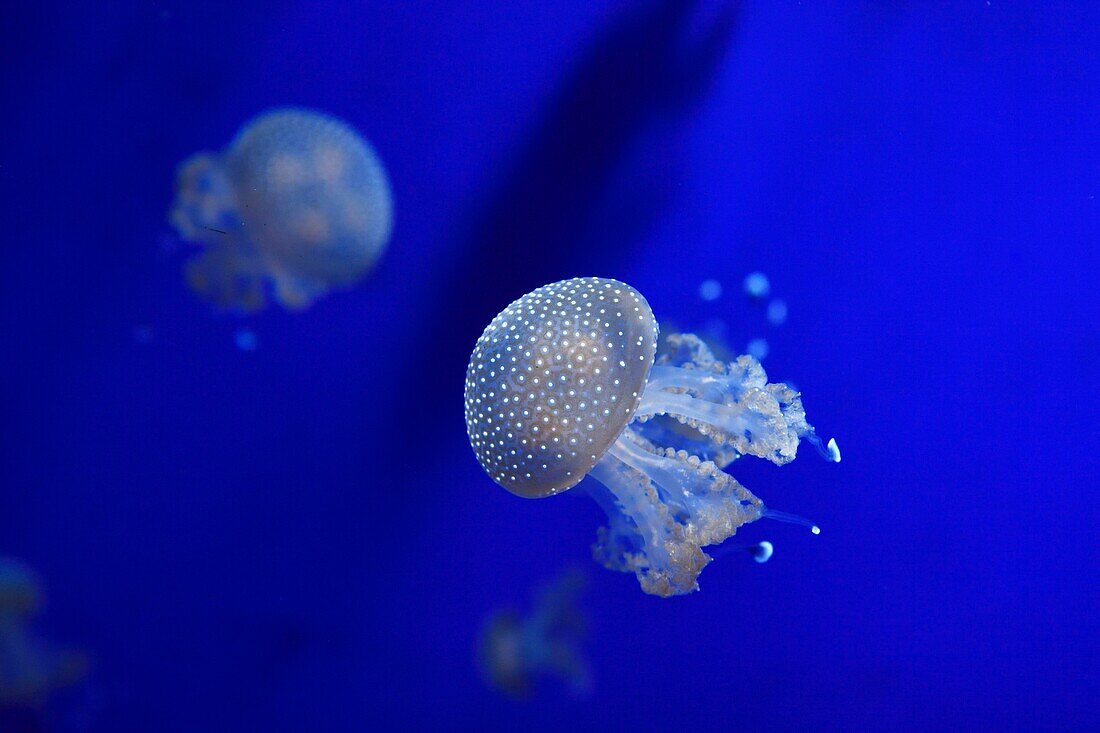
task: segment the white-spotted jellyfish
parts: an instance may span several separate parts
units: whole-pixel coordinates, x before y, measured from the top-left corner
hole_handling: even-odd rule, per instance
[[[304,309],[330,290],[349,287],[369,272],[384,250],[391,234],[393,209],[388,177],[373,148],[347,123],[314,110],[288,108],[265,112],[245,125],[223,153],[199,152],[181,164],[177,176],[177,195],[169,217],[182,238],[205,248],[185,265],[188,284],[199,296],[221,308],[250,313],[265,308],[269,294],[288,310]]]
[[[645,592],[664,597],[697,591],[697,577],[711,558],[701,549],[732,537],[741,525],[766,516],[818,528],[805,520],[771,509],[722,469],[746,454],[782,465],[794,459],[800,439],[806,439],[831,459],[805,418],[800,395],[783,383],[768,383],[762,366],[748,355],[729,363],[717,361],[702,341],[689,333],[670,336],[664,353],[657,355],[658,325],[646,300],[637,290],[619,281],[589,277],[562,281],[536,289],[507,306],[486,328],[472,352],[465,383],[465,415],[469,439],[479,463],[494,481],[519,497],[542,498],[570,489],[590,475],[583,488],[606,512],[609,524],[599,530],[593,556],[609,569],[634,573]]]

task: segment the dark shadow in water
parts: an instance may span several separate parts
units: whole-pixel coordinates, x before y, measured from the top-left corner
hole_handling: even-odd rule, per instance
[[[433,315],[416,330],[418,343],[430,344],[431,358],[414,358],[397,395],[417,394],[419,402],[454,411],[445,418],[461,420],[462,375],[477,336],[495,315],[513,299],[541,285],[578,274],[607,274],[607,265],[629,255],[630,242],[653,221],[653,206],[632,206],[628,216],[616,216],[614,240],[596,241],[593,222],[632,145],[652,126],[682,119],[710,88],[737,28],[738,4],[726,1],[705,18],[698,0],[659,0],[641,3],[620,16],[600,34],[577,61],[534,132],[480,206],[435,291],[437,307],[426,310]],[[424,417],[397,410],[394,435],[403,435]],[[653,182],[631,181],[630,186],[653,187]]]

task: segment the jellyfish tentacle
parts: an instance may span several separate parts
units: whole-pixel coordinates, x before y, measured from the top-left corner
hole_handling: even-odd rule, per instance
[[[211,246],[224,245],[228,236],[240,228],[240,221],[237,204],[229,178],[220,156],[214,153],[197,153],[186,160],[180,165],[177,175],[177,196],[169,215],[170,220],[182,238],[189,241]]]
[[[220,308],[232,308],[245,313],[251,313],[262,309],[266,303],[264,280],[265,276],[262,265],[258,259],[245,256],[225,246],[212,246],[188,261],[185,267],[185,277],[191,289]]]
[[[599,482],[586,484],[587,491],[608,514],[609,524],[599,529],[593,549],[593,558],[609,569],[634,573],[644,592],[663,597],[685,593],[697,589],[696,578],[710,560],[698,546],[685,542],[683,526],[672,518],[669,507],[661,501],[656,488],[645,474],[620,461],[609,453],[588,474]]]
[[[765,509],[763,513],[763,518],[789,523],[795,524],[809,528],[814,535],[820,534],[821,530],[815,523],[801,516],[786,512],[778,511],[770,509]]]
[[[742,454],[754,455],[781,465],[794,460],[800,438],[805,438],[816,446],[820,444],[812,427],[807,423],[799,394],[785,384],[767,384],[762,369],[754,358],[743,356],[731,366],[730,374],[703,373],[690,369],[666,366],[647,384],[636,416],[643,420],[658,415],[669,415],[693,428],[713,442],[716,449],[727,446]]]
[[[628,431],[612,447],[590,473],[604,488],[591,487],[590,491],[609,515],[609,525],[599,536],[595,551],[596,559],[612,569],[634,571],[645,592],[665,597],[697,590],[697,577],[710,559],[701,548],[717,544],[734,535],[740,526],[760,518],[764,510],[762,502],[712,462],[670,448],[650,450]]]

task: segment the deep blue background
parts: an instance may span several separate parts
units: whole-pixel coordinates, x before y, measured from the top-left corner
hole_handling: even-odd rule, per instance
[[[736,16],[681,0],[290,3],[122,2],[56,6],[15,1],[0,8],[0,242],[0,552],[23,558],[46,578],[51,603],[38,628],[92,654],[92,731],[566,730],[1095,730],[1100,692],[1099,590],[1097,538],[1100,221],[1100,5],[1085,3],[746,3]],[[509,301],[538,285],[573,274],[619,277],[640,289],[662,320],[689,326],[725,316],[735,347],[758,334],[770,338],[769,375],[799,384],[812,422],[845,451],[839,467],[804,456],[786,468],[744,464],[734,473],[770,505],[814,518],[825,530],[815,538],[796,527],[758,522],[742,534],[778,545],[769,565],[726,556],[703,572],[701,593],[666,601],[642,595],[632,577],[605,572],[587,558],[601,516],[593,503],[566,497],[534,502],[513,498],[484,477],[467,447],[460,402],[466,358],[482,327]],[[236,318],[212,315],[181,283],[182,251],[164,251],[175,164],[194,151],[222,147],[244,121],[265,108],[293,102],[345,117],[375,144],[391,175],[397,210],[395,237],[373,278],[296,316],[274,310],[244,322],[260,339],[253,354],[233,347]],[[472,660],[478,625],[496,606],[527,603],[530,591],[572,562],[586,568],[594,694],[575,702],[551,682],[527,703],[509,702],[483,686]],[[773,329],[737,296],[737,282],[753,268],[765,271],[792,311],[787,325]],[[702,305],[697,284],[713,276],[727,285],[722,301]],[[131,334],[146,324],[154,334],[146,345]]]

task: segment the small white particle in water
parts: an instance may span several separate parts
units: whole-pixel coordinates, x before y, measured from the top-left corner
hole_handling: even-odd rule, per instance
[[[153,339],[155,334],[153,328],[148,325],[139,325],[134,327],[133,332],[133,338],[136,343],[143,344],[149,344]]]
[[[762,338],[754,338],[746,346],[747,353],[759,361],[763,361],[767,356],[769,352],[769,346],[767,341]]]
[[[770,302],[767,309],[767,320],[773,325],[782,325],[786,321],[788,313],[788,308],[786,302],[781,299],[777,299]]]
[[[831,438],[827,445],[827,450],[832,461],[839,463],[841,460],[841,453],[835,438]]]
[[[743,285],[745,294],[754,299],[765,299],[770,293],[770,283],[766,275],[759,271],[755,271],[746,276]]]
[[[258,346],[258,339],[255,333],[250,330],[242,329],[235,334],[235,343],[238,349],[242,351],[249,352],[255,351]]]
[[[721,297],[722,293],[722,286],[716,279],[707,279],[700,284],[699,289],[699,297],[705,301],[714,301]]]

